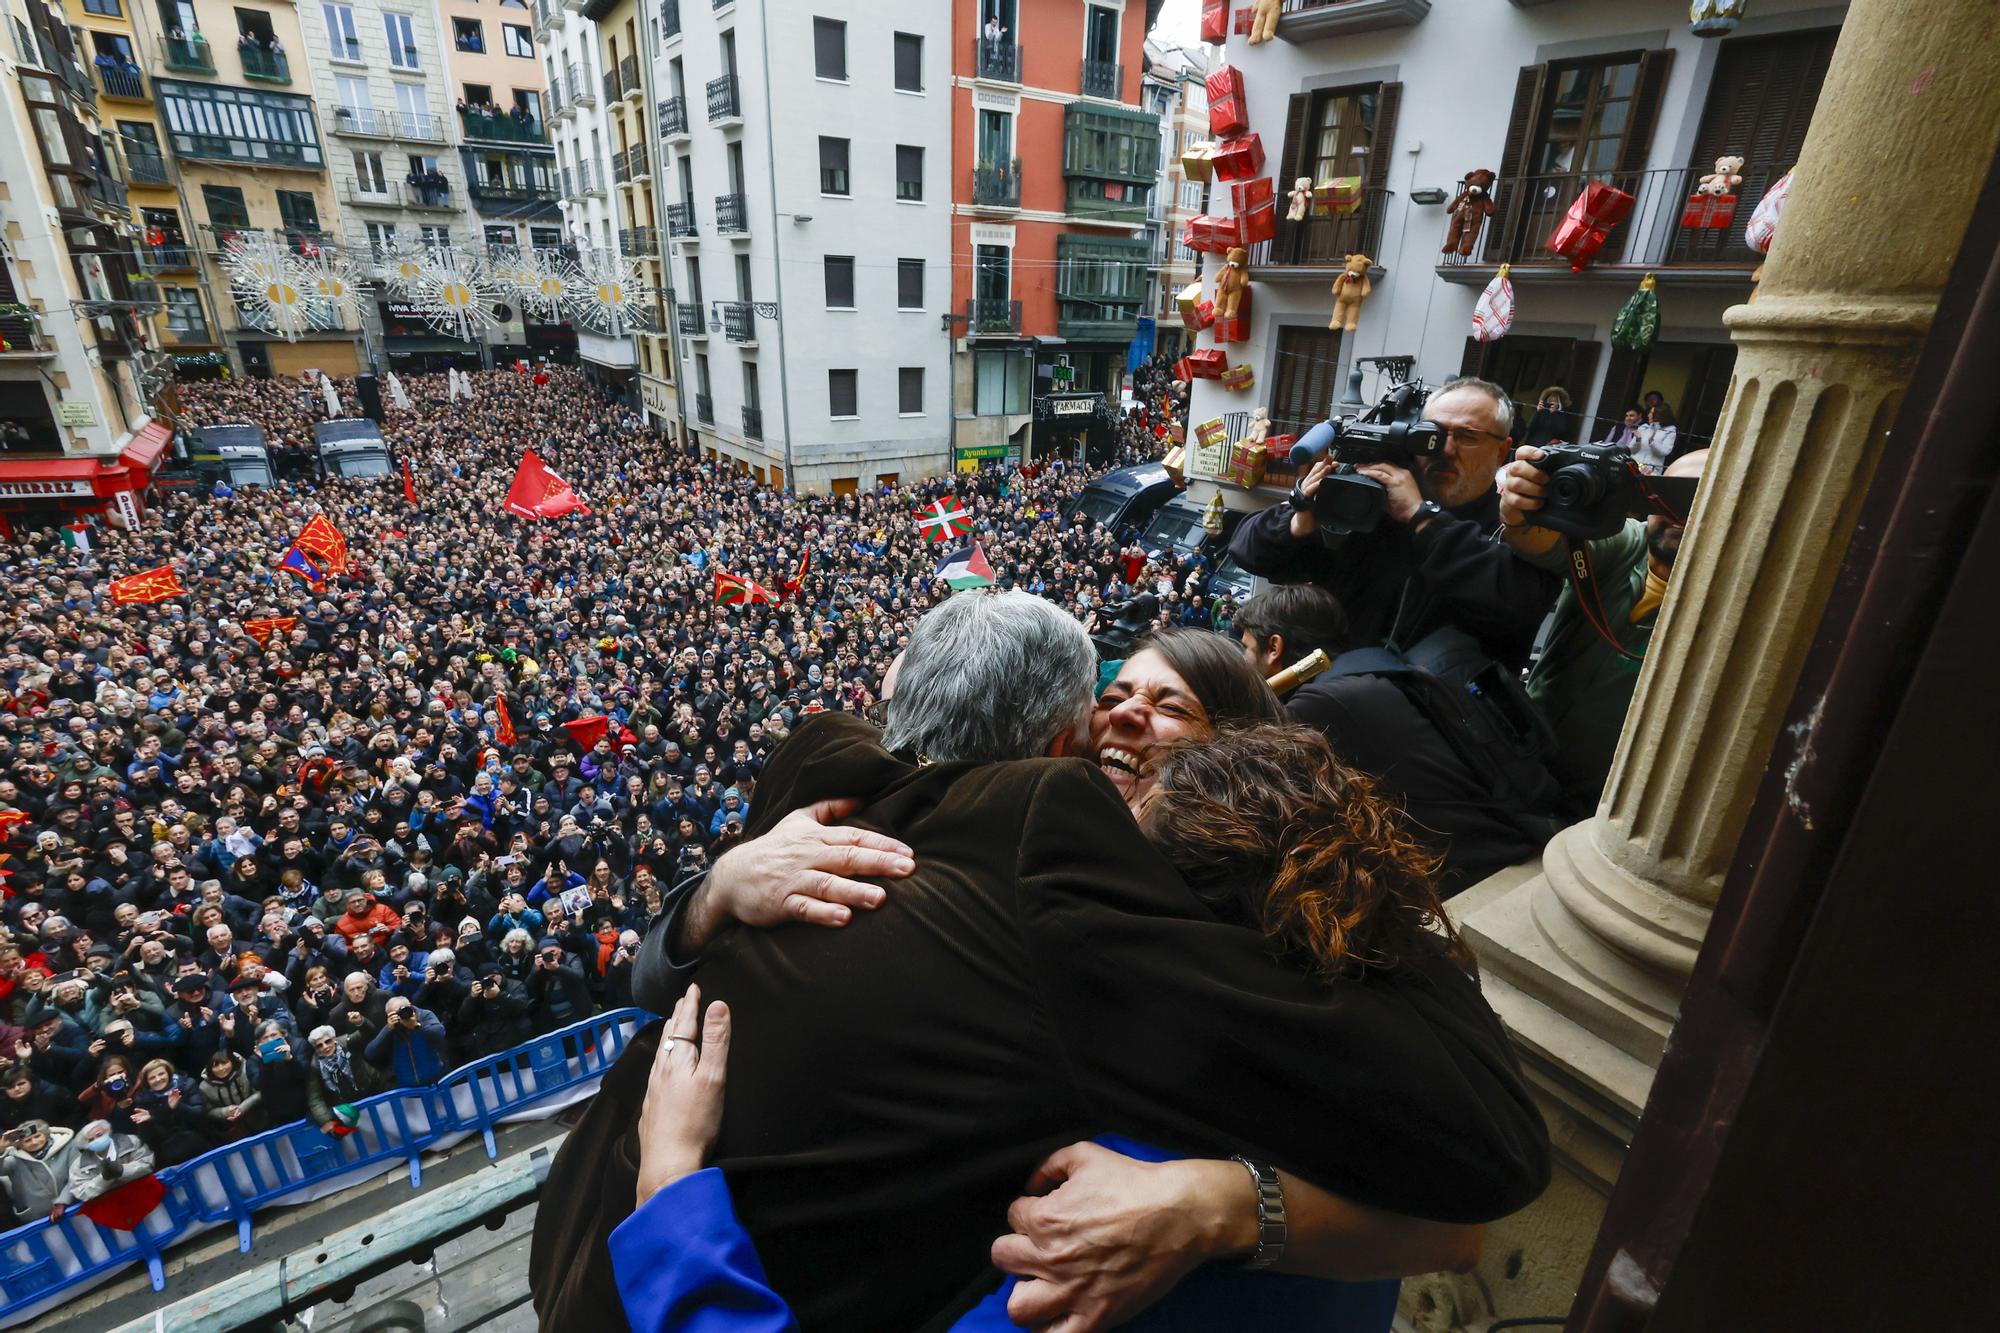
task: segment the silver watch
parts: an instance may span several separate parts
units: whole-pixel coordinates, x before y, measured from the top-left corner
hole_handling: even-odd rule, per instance
[[[1283,1253],[1288,1236],[1285,1205],[1281,1179],[1276,1169],[1268,1164],[1237,1155],[1232,1158],[1250,1172],[1257,1195],[1258,1225],[1258,1243],[1243,1266],[1250,1270],[1265,1269],[1276,1263]]]

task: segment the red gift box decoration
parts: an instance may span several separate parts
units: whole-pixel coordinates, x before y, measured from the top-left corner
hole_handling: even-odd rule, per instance
[[[1259,176],[1231,186],[1233,212],[1240,216],[1260,206],[1273,203],[1275,196],[1274,182],[1267,176]]]
[[[1222,66],[1207,76],[1206,83],[1211,134],[1219,139],[1246,133],[1250,128],[1244,90],[1244,82],[1241,71],[1229,66]]]
[[[1252,244],[1273,239],[1275,234],[1275,203],[1268,203],[1236,218],[1239,243],[1246,246]]]
[[[1219,179],[1229,181],[1247,181],[1260,175],[1265,168],[1266,156],[1259,135],[1252,133],[1238,136],[1215,144],[1211,156],[1214,174]]]
[[[1181,241],[1187,248],[1199,252],[1223,254],[1240,244],[1237,220],[1233,218],[1219,218],[1205,214],[1189,219],[1184,225]]]
[[[1251,309],[1252,289],[1247,287],[1237,295],[1236,315],[1230,319],[1222,319],[1214,316],[1211,302],[1209,323],[1212,328],[1214,341],[1217,345],[1248,341],[1248,328]]]
[[[1206,348],[1192,351],[1184,355],[1176,366],[1176,377],[1186,380],[1198,378],[1211,379],[1220,379],[1227,367],[1226,356],[1220,349]]]
[[[1295,433],[1267,436],[1265,446],[1268,459],[1272,461],[1289,461],[1290,452],[1299,439]]]
[[[1212,300],[1202,300],[1197,307],[1197,316],[1195,322],[1195,326],[1198,331],[1210,328],[1215,324],[1214,305]]]
[[[1253,29],[1255,16],[1254,7],[1247,7],[1236,12],[1233,28],[1236,35],[1249,36]]]
[[[1726,229],[1732,224],[1739,197],[1733,194],[1717,196],[1697,193],[1688,198],[1681,225],[1690,229]]]
[[[1201,19],[1201,42],[1220,45],[1226,42],[1230,16],[1230,0],[1203,0]]]
[[[1572,272],[1582,272],[1608,237],[1608,230],[1626,218],[1634,205],[1634,196],[1595,181],[1587,182],[1544,247],[1571,260]]]

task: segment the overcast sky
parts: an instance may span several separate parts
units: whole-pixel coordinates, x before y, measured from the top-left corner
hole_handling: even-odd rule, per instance
[[[1155,39],[1169,45],[1178,44],[1192,47],[1199,45],[1201,0],[1165,0],[1153,33]]]

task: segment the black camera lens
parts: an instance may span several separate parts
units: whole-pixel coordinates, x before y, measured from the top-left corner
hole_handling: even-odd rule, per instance
[[[1566,508],[1583,508],[1593,505],[1606,495],[1606,478],[1600,468],[1582,464],[1573,464],[1561,468],[1554,473],[1549,483],[1549,504]]]

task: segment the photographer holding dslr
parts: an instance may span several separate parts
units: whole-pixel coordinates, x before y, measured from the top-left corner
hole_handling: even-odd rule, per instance
[[[1513,407],[1501,387],[1470,376],[1447,380],[1424,400],[1420,384],[1399,384],[1357,431],[1349,420],[1315,429],[1342,439],[1372,433],[1391,446],[1370,453],[1400,455],[1410,466],[1391,461],[1342,462],[1347,444],[1337,444],[1315,461],[1286,501],[1242,522],[1231,541],[1230,552],[1245,569],[1279,583],[1313,583],[1332,593],[1347,611],[1355,644],[1387,644],[1406,649],[1442,627],[1453,626],[1471,636],[1487,655],[1516,670],[1526,664],[1537,628],[1559,590],[1560,575],[1519,559],[1495,538],[1499,519],[1493,477],[1506,455],[1513,423]],[[1360,500],[1365,511],[1338,531],[1326,522],[1343,499]],[[1398,452],[1395,443],[1408,437],[1428,446]],[[1380,500],[1360,494],[1379,484]],[[1407,420],[1421,403],[1420,422]]]
[[[1523,445],[1498,476],[1498,511],[1505,543],[1522,561],[1560,576],[1570,557],[1562,542],[1610,529],[1610,535],[1586,540],[1603,625],[1617,637],[1615,644],[1591,622],[1596,611],[1583,605],[1574,586],[1565,586],[1557,603],[1550,637],[1527,680],[1527,689],[1554,729],[1557,749],[1551,764],[1562,784],[1566,813],[1579,819],[1593,812],[1604,786],[1682,536],[1692,494],[1672,496],[1678,518],[1662,512],[1615,522],[1631,502],[1616,483],[1630,456],[1607,446],[1555,446],[1550,450]],[[1708,454],[1705,448],[1683,455],[1666,467],[1666,478],[1699,479]],[[1606,484],[1573,496],[1577,478],[1564,477],[1560,485],[1543,464],[1560,473],[1610,467]]]

